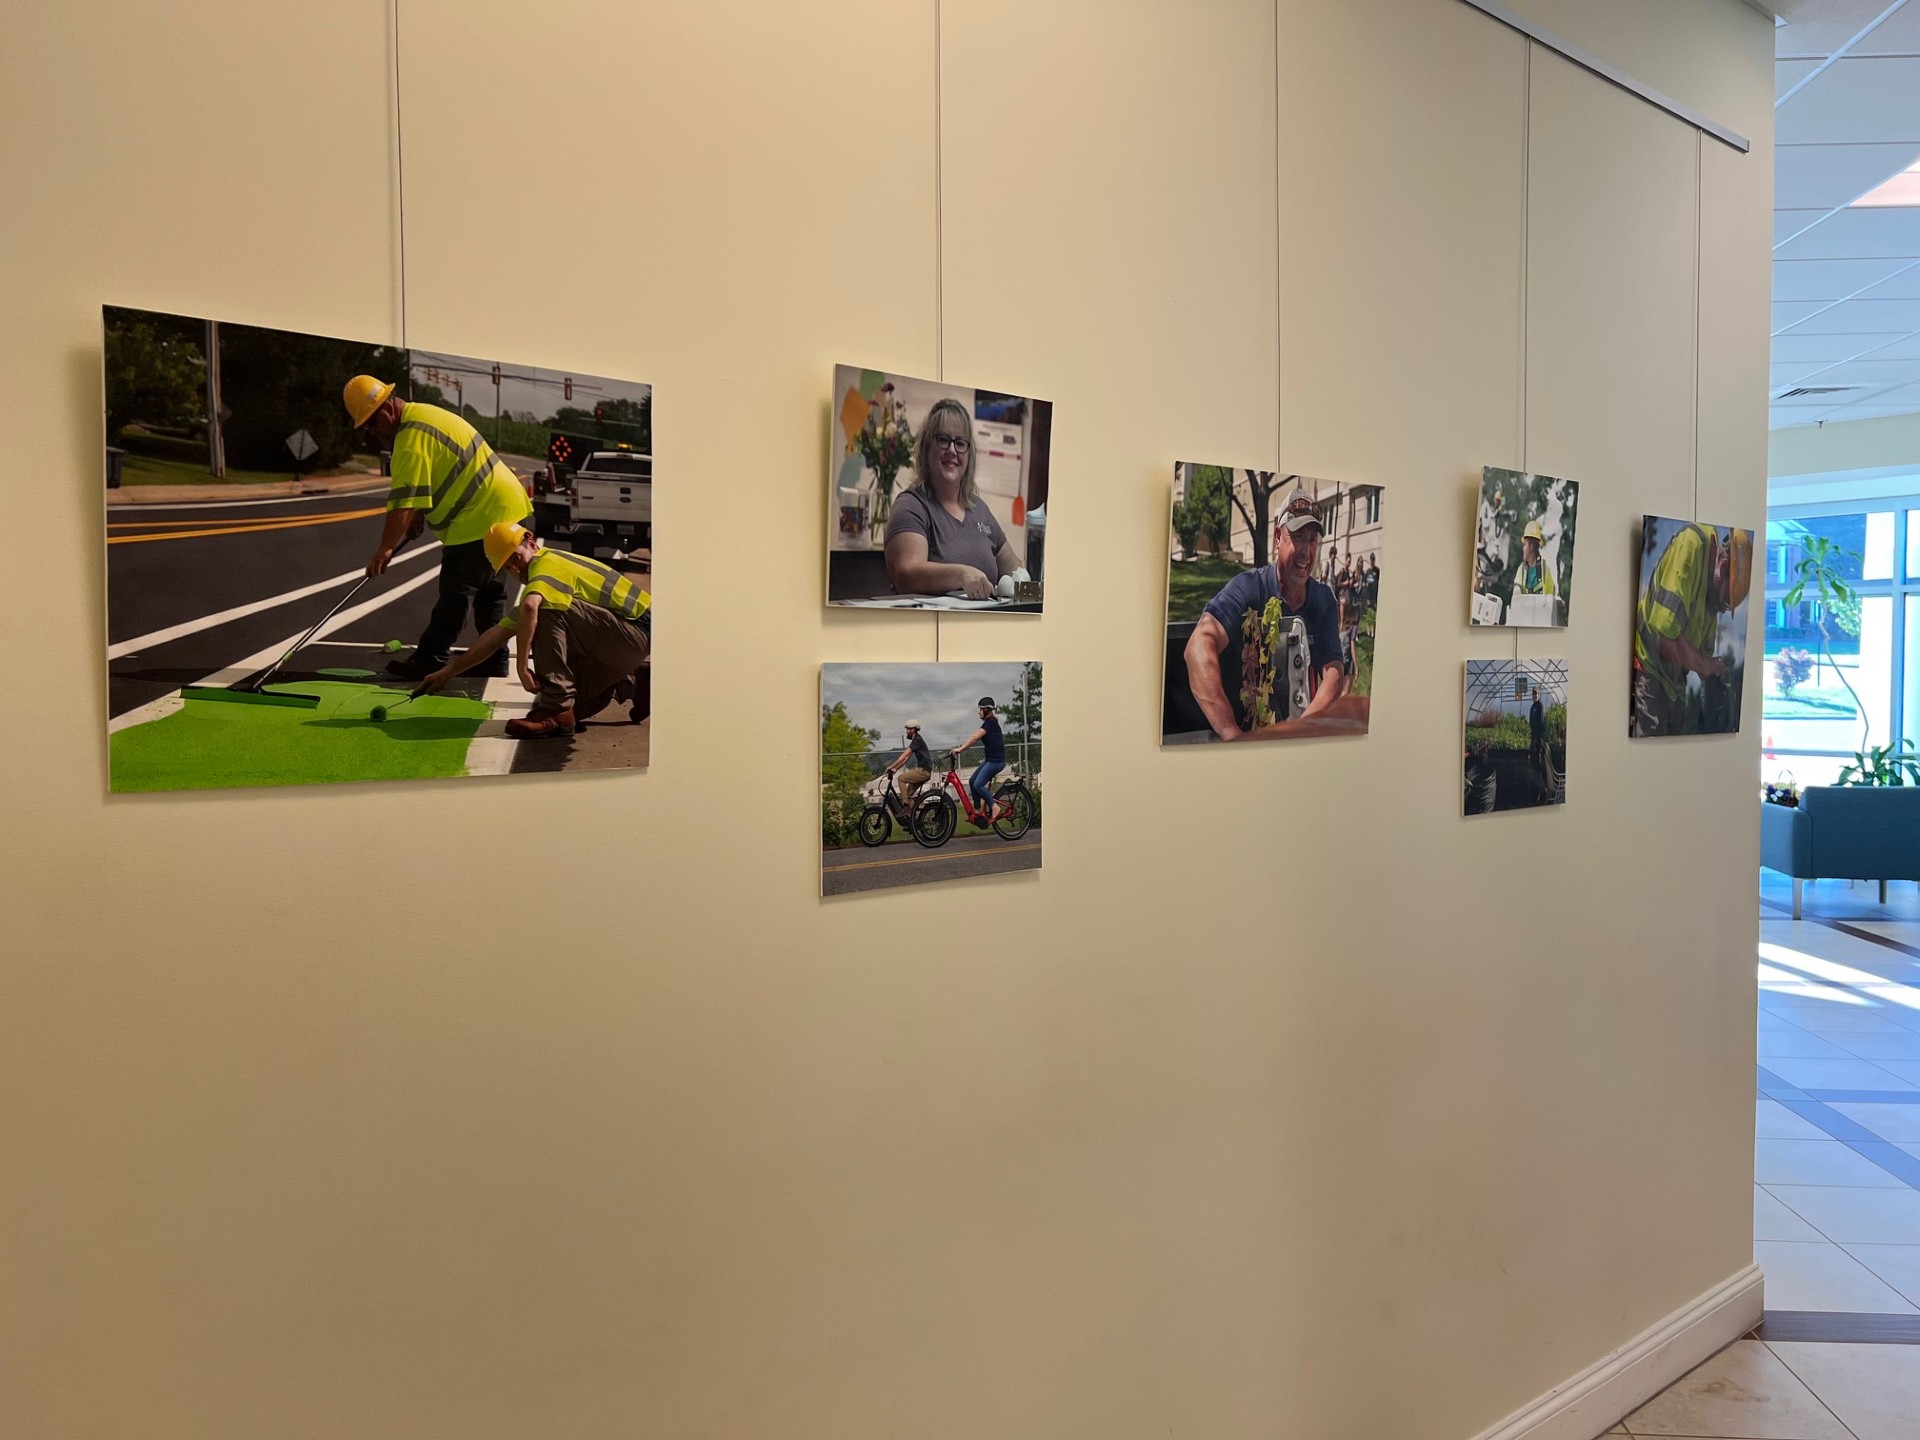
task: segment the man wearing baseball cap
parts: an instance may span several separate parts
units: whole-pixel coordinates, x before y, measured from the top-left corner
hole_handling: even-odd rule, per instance
[[[1271,563],[1244,572],[1227,583],[1206,606],[1184,650],[1191,691],[1218,739],[1230,741],[1244,737],[1221,675],[1220,657],[1230,643],[1239,643],[1242,619],[1248,610],[1262,612],[1270,599],[1279,599],[1283,615],[1300,615],[1307,631],[1312,694],[1299,720],[1323,712],[1348,689],[1348,675],[1340,637],[1338,601],[1329,586],[1313,577],[1323,526],[1311,493],[1297,482],[1275,514]]]

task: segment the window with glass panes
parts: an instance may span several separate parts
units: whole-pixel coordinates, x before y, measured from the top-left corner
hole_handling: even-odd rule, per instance
[[[1789,774],[1801,784],[1831,784],[1857,751],[1905,736],[1920,750],[1920,496],[1875,501],[1868,504],[1776,507],[1769,511],[1765,545],[1763,779]],[[1823,538],[1841,551],[1839,573],[1853,593],[1845,605],[1821,605],[1811,585],[1796,603],[1787,603],[1811,546]]]

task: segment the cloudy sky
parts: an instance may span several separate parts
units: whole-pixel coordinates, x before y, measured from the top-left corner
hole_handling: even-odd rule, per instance
[[[564,399],[566,372],[501,361],[500,408],[502,412],[529,411],[541,420],[551,416],[558,407],[570,403],[581,409],[591,409],[593,403],[621,398],[643,401],[651,390],[647,384],[573,373],[573,401]],[[415,379],[426,381],[429,367],[452,373],[464,383],[463,401],[488,416],[494,412],[491,360],[417,349],[410,352]],[[449,379],[434,380],[451,399],[455,390]]]
[[[880,749],[903,744],[904,720],[914,716],[921,719],[928,744],[936,749],[960,743],[977,727],[977,699],[990,694],[1002,709],[1003,725],[1022,667],[1020,662],[925,664],[828,664],[822,670],[823,704],[845,703],[852,724],[881,731]]]

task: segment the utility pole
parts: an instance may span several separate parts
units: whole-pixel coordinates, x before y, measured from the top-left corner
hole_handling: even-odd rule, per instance
[[[209,467],[215,479],[224,479],[226,472],[224,452],[219,321],[207,320],[204,346],[207,370],[207,395]]]

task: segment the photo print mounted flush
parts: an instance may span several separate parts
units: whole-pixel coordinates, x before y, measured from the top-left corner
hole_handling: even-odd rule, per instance
[[[1504,659],[1466,662],[1463,716],[1463,775],[1464,813],[1470,816],[1505,810],[1564,804],[1566,797],[1568,662],[1557,659]]]
[[[1574,480],[1485,466],[1479,492],[1470,619],[1475,626],[1564,627],[1569,620],[1574,574],[1574,554],[1579,486]]]
[[[576,372],[110,306],[103,311],[110,783],[115,792],[239,787],[646,767],[650,757],[652,387]]]
[[[1181,462],[1174,469],[1169,545],[1161,736],[1163,745],[1365,734],[1369,726],[1381,577],[1383,487],[1257,470]]]
[[[1052,418],[1050,401],[841,365],[834,368],[828,463],[827,604],[885,608],[1040,612],[1043,604]]]
[[[823,896],[1029,870],[1041,865],[1043,713],[1043,670],[1039,661],[917,664],[830,664],[822,667],[820,720]]]
[[[1629,732],[1635,738],[1738,732],[1745,670],[1749,599],[1754,579],[1755,536],[1753,531],[1648,515],[1644,517],[1636,602]],[[1770,662],[1784,707],[1801,703],[1814,715],[1814,686],[1796,703],[1795,696],[1816,667],[1806,650],[1786,644]],[[1781,522],[1786,566],[1796,564],[1795,546],[1805,544],[1794,521]],[[1820,601],[1803,595],[1791,607],[1783,605],[1784,630]],[[1843,714],[1854,714],[1843,695],[1836,698]]]

